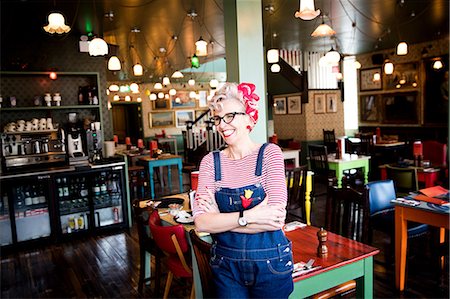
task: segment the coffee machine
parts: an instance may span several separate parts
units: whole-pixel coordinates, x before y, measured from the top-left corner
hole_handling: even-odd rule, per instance
[[[87,154],[88,152],[89,161],[93,163],[101,161],[103,157],[102,156],[102,144],[103,146],[102,134],[100,126],[100,122],[92,122],[86,132]]]
[[[81,125],[78,121],[77,112],[69,112],[68,115],[68,122],[66,126],[66,132],[67,140],[66,138],[67,146],[67,152],[69,157],[69,161],[71,165],[78,164],[87,164],[88,157],[85,155],[83,147],[84,131]]]

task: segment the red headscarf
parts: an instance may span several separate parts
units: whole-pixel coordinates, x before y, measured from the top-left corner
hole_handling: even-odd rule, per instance
[[[237,86],[239,92],[243,94],[242,95],[244,100],[246,110],[245,113],[250,116],[250,117],[255,125],[258,119],[258,106],[257,102],[260,99],[258,95],[254,93],[255,89],[255,85],[250,83],[242,83]]]

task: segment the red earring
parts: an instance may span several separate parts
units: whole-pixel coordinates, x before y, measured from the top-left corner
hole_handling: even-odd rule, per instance
[[[248,124],[246,128],[250,131],[252,130],[252,127],[249,125]]]

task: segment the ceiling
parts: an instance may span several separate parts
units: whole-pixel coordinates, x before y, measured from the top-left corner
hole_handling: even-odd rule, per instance
[[[158,77],[176,70],[190,67],[189,58],[194,52],[194,43],[201,35],[208,43],[209,56],[200,58],[201,63],[225,57],[225,41],[223,11],[223,0],[7,0],[1,2],[2,47],[13,39],[22,37],[16,33],[23,29],[38,36],[43,34],[42,26],[46,24],[47,13],[54,9],[62,11],[66,18],[66,22],[74,28],[69,34],[76,35],[91,33],[104,37],[111,46],[111,52],[118,55],[124,63],[122,71],[115,74],[109,74],[109,80],[124,80],[133,79],[131,69],[133,64],[139,62],[144,66],[145,72],[142,81],[153,81]],[[323,21],[320,17],[310,21],[295,19],[294,14],[299,8],[299,0],[262,0],[265,38],[266,47],[272,46],[291,50],[298,49],[305,51],[328,51],[332,46],[347,56],[395,47],[399,40],[405,40],[409,43],[417,43],[449,36],[449,0],[315,0],[316,9],[321,9],[324,22],[330,25],[338,33],[332,38],[313,38],[309,35]],[[17,24],[17,16],[26,21]]]

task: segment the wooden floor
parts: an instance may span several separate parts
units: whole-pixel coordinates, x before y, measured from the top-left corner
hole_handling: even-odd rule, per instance
[[[1,298],[155,298],[152,287],[145,287],[142,295],[137,292],[137,285],[139,269],[139,251],[136,231],[134,227],[128,231],[91,237],[75,239],[59,244],[53,244],[13,253],[1,253]],[[449,281],[448,271],[441,275],[432,269],[431,265],[433,260],[429,253],[428,240],[412,243],[409,253],[406,291],[402,294],[396,292],[394,286],[394,265],[385,265],[384,249],[389,240],[386,236],[375,234],[375,246],[381,249],[382,253],[375,257],[374,274],[374,298],[449,298]],[[315,226],[323,226],[325,199],[319,196],[313,203],[314,216],[312,220]],[[190,286],[183,285],[181,281],[175,284],[182,286],[171,293],[171,298],[188,298]],[[161,284],[165,283],[164,277]]]

